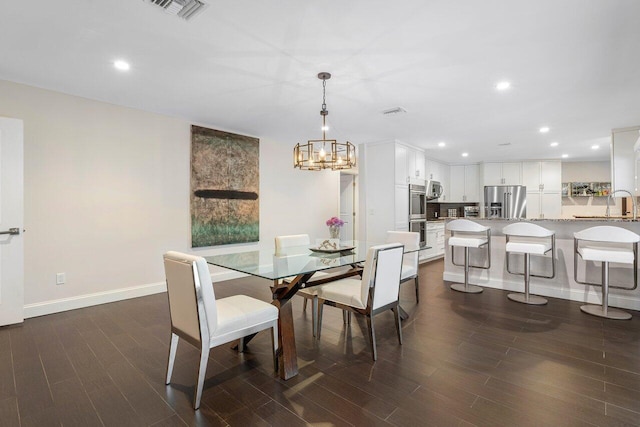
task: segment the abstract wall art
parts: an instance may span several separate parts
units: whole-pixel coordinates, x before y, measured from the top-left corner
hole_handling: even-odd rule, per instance
[[[191,225],[192,247],[202,247],[238,243],[255,242],[259,240],[259,139],[196,126],[191,126]]]

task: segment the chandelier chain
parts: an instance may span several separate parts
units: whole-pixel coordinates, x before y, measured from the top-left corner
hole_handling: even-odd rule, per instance
[[[323,96],[322,111],[326,111],[326,79],[323,79]]]

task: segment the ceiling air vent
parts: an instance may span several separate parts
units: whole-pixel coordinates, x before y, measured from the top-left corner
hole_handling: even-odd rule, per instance
[[[407,113],[407,112],[404,108],[400,107],[396,107],[382,111],[383,116],[384,115],[388,115],[403,114]]]
[[[206,4],[198,0],[144,0],[145,2],[153,4],[163,8],[166,12],[184,19],[189,20],[204,10],[207,6]]]

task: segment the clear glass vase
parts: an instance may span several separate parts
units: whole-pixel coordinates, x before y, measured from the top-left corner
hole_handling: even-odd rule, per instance
[[[335,239],[339,239],[340,237],[340,227],[335,225],[330,225],[329,228],[330,238]]]

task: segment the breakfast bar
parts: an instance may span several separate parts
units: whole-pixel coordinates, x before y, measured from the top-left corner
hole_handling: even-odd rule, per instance
[[[602,226],[613,226],[623,228],[640,235],[640,221],[629,218],[596,218],[586,219],[473,219],[477,223],[491,228],[491,265],[489,269],[470,268],[469,282],[474,285],[485,287],[522,292],[522,276],[509,273],[506,267],[505,237],[503,230],[507,225],[522,221],[532,222],[545,228],[555,232],[556,246],[556,273],[554,279],[531,277],[531,293],[549,297],[600,304],[602,299],[600,286],[584,285],[574,280],[574,233],[591,227]],[[610,306],[636,310],[640,310],[640,289],[630,290],[612,288],[609,292],[609,302]],[[446,232],[445,261],[443,279],[451,282],[464,283],[464,268],[452,264],[452,251],[448,243],[450,233]],[[632,266],[612,263],[610,269],[610,280],[612,284],[633,287],[633,276]],[[601,275],[600,263],[579,261],[578,266],[578,281],[598,282]],[[551,254],[531,257],[531,274],[545,275],[551,271]],[[471,250],[469,262],[473,265],[485,265],[487,255],[485,250]],[[523,256],[510,255],[511,271],[523,272]],[[462,251],[455,250],[456,265],[463,257]]]

